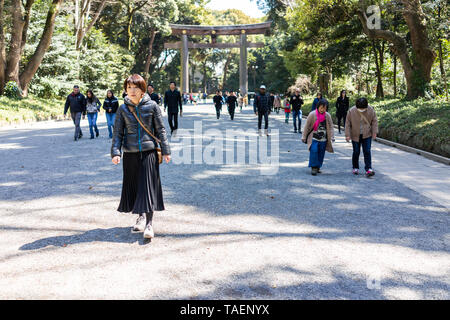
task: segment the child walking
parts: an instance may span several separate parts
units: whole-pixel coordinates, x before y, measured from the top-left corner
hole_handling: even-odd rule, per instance
[[[325,151],[332,153],[334,152],[332,145],[334,141],[334,135],[333,124],[331,116],[326,110],[328,103],[325,99],[320,99],[315,110],[310,112],[307,119],[302,138],[303,142],[308,144],[308,148],[310,152],[309,165],[311,168],[311,174],[315,176],[317,173],[321,173],[320,169],[323,164],[325,153]]]
[[[356,106],[352,107],[349,111],[346,119],[345,132],[347,142],[352,141],[353,149],[352,163],[353,165],[353,174],[358,175],[359,173],[359,159],[361,147],[362,146],[364,157],[366,177],[370,177],[376,174],[375,173],[372,168],[371,149],[371,140],[376,138],[378,131],[378,125],[376,113],[372,107],[368,105],[368,102],[366,98],[359,98],[356,102]]]
[[[291,112],[291,107],[289,101],[289,96],[287,96],[284,103],[285,120],[285,123],[288,123],[289,121],[289,116]]]

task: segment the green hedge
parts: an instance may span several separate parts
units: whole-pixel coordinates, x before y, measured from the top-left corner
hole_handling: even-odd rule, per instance
[[[64,105],[65,101],[54,99],[44,99],[31,96],[18,100],[9,98],[4,96],[0,96],[0,126],[5,125],[28,122],[37,121],[56,119],[62,118]]]

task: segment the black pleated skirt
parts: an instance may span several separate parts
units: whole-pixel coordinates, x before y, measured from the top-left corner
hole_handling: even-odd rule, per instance
[[[164,206],[162,190],[159,171],[159,165],[158,156],[156,150],[133,153],[124,153],[122,161],[123,165],[123,181],[121,198],[118,210],[120,212],[131,212],[135,214],[151,213],[164,210]]]

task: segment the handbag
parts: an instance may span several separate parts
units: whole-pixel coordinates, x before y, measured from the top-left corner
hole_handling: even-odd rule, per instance
[[[135,107],[129,106],[128,106],[131,112],[143,129],[159,144],[161,144],[161,140],[160,140],[143,124],[137,115],[135,109]],[[156,150],[158,155],[159,164],[161,164],[163,161],[161,148],[157,147],[156,146]]]

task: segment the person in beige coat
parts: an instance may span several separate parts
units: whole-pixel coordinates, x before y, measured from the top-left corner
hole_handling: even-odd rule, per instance
[[[372,139],[376,138],[378,131],[378,126],[377,117],[374,109],[368,105],[368,102],[366,98],[359,98],[356,102],[356,106],[352,107],[349,111],[346,119],[345,132],[347,142],[352,141],[353,149],[353,154],[352,158],[353,166],[353,174],[357,175],[359,172],[359,160],[361,145],[363,150],[365,166],[365,172],[368,177],[373,176],[375,173],[372,168],[371,147]]]
[[[308,144],[308,148],[310,152],[309,165],[311,168],[311,174],[315,176],[317,173],[321,173],[320,169],[323,164],[325,153],[325,151],[332,153],[334,152],[332,145],[334,141],[334,131],[332,119],[330,114],[326,112],[326,110],[328,103],[326,99],[320,99],[317,105],[317,109],[309,113],[303,132],[302,139],[303,142]]]

